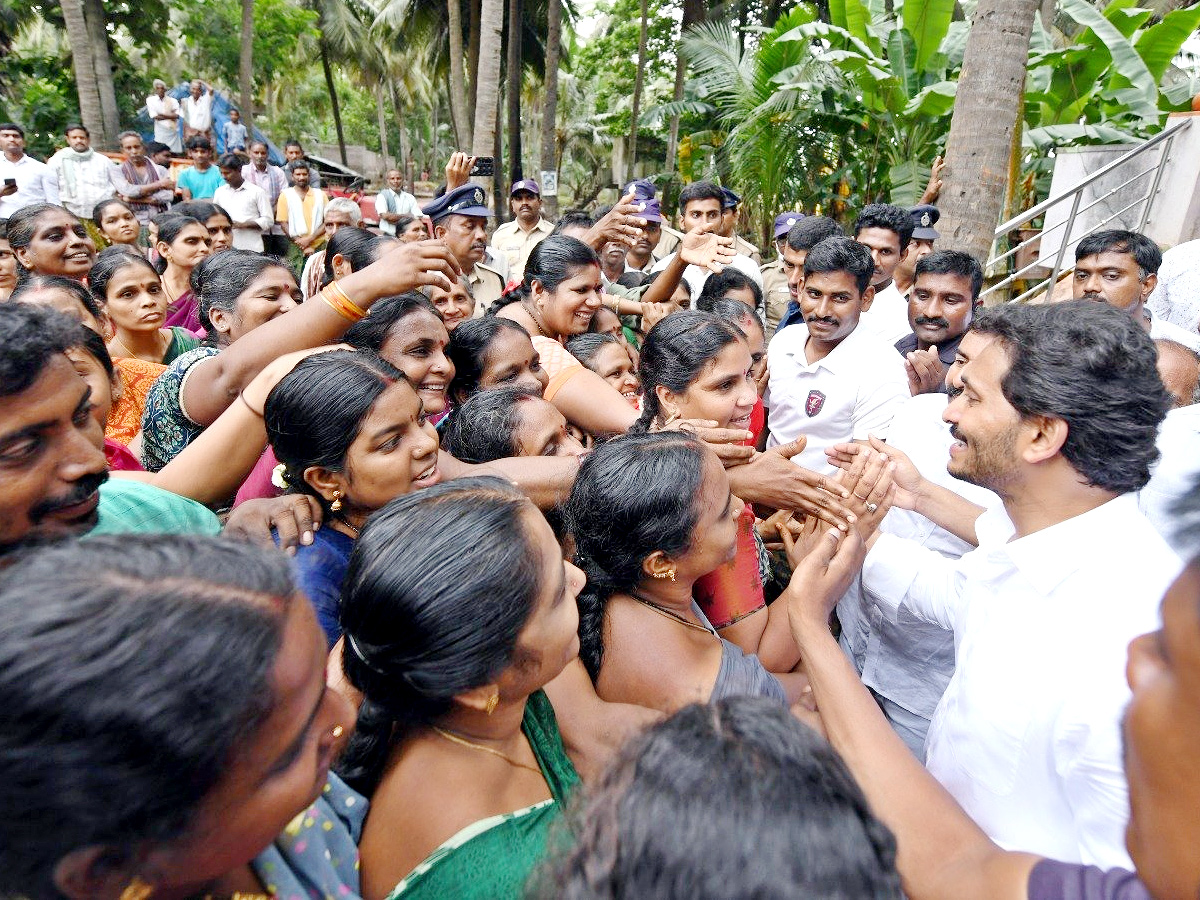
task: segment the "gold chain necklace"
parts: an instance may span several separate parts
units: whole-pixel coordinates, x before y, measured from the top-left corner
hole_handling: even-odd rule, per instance
[[[630,592],[630,596],[637,602],[657,613],[662,616],[669,618],[687,627],[701,631],[710,636],[717,636],[709,629],[699,624],[695,623],[672,611],[664,608],[650,601],[643,598],[636,593]]]
[[[455,744],[471,749],[491,754],[503,760],[512,766],[528,770],[542,776],[542,772],[539,768],[526,764],[512,758],[498,750],[469,740],[436,726],[431,726],[433,731],[445,739]]]

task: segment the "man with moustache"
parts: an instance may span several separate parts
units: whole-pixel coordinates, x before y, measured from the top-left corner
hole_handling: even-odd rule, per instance
[[[921,477],[902,453],[877,441],[872,445],[896,462],[897,506],[914,510],[978,547],[955,562],[894,535],[878,535],[863,566],[862,584],[893,612],[903,609],[954,632],[955,670],[930,726],[926,747],[928,769],[990,837],[1002,846],[1074,863],[1129,867],[1122,840],[1129,806],[1121,762],[1119,719],[1130,695],[1122,677],[1125,648],[1134,637],[1156,627],[1158,600],[1179,570],[1181,562],[1138,509],[1136,493],[1149,479],[1158,428],[1171,402],[1157,374],[1154,344],[1133,319],[1104,304],[1074,301],[1042,306],[1010,305],[979,312],[971,334],[991,339],[954,373],[951,389],[957,393],[942,414],[955,440],[949,451],[948,473],[996,493],[1004,505],[983,510]]]
[[[805,322],[800,307],[800,293],[804,280],[804,265],[808,252],[826,238],[845,235],[840,226],[831,218],[823,216],[803,217],[790,227],[781,251],[782,273],[785,278],[789,297],[786,309],[776,328],[776,335],[789,325]]]
[[[515,182],[511,185],[509,207],[515,219],[496,228],[492,236],[491,245],[495,252],[507,260],[511,280],[520,280],[529,255],[537,244],[551,233],[554,225],[541,216],[542,204],[539,186],[535,180],[527,179]]]
[[[78,344],[81,324],[49,308],[25,303],[0,303],[0,554],[32,540],[48,540],[90,533],[139,532],[218,534],[221,527],[216,517],[202,504],[138,481],[108,478],[103,429],[91,412],[90,388],[76,372],[65,350]]]
[[[860,317],[870,307],[874,293],[869,282],[876,267],[867,248],[848,237],[829,237],[805,253],[804,278],[799,304],[807,328],[783,328],[777,332],[768,349],[769,381],[762,401],[769,411],[767,448],[807,437],[806,447],[793,461],[815,472],[828,472],[832,470],[824,449],[848,440],[866,440],[871,433],[884,438],[896,409],[909,395],[902,361],[891,347],[859,327]]]
[[[943,250],[921,256],[916,266],[914,284],[909,294],[908,315],[912,333],[896,342],[895,347],[904,358],[911,394],[945,392],[946,371],[954,363],[959,343],[972,321],[983,279],[982,267],[974,257],[961,251]]]
[[[1173,522],[1189,564],[1162,597],[1159,622],[1131,642],[1118,663],[1131,693],[1121,724],[1124,769],[1130,797],[1124,841],[1136,869],[1102,868],[1004,849],[991,840],[898,742],[842,653],[828,627],[829,606],[860,558],[861,541],[852,535],[840,541],[831,533],[822,537],[818,549],[803,559],[792,584],[804,585],[792,595],[789,611],[791,629],[811,680],[824,731],[864,793],[869,806],[899,842],[896,863],[907,895],[924,900],[1193,900],[1200,895],[1200,816],[1200,780],[1194,776],[1200,763],[1200,522],[1200,485],[1193,478]]]
[[[499,273],[482,263],[488,247],[486,228],[487,218],[491,216],[483,189],[473,184],[467,184],[448,192],[425,206],[423,212],[432,221],[434,238],[442,240],[454,255],[461,269],[466,273],[470,290],[477,303],[477,314],[482,314],[503,292],[506,283]]]
[[[1157,276],[1164,255],[1148,237],[1137,232],[1122,230],[1106,230],[1091,234],[1082,239],[1076,247],[1076,259],[1072,283],[1072,298],[1100,301],[1124,310],[1149,332],[1152,339],[1174,341],[1193,350],[1200,350],[1200,336],[1168,321],[1152,316],[1146,304],[1157,285]]]

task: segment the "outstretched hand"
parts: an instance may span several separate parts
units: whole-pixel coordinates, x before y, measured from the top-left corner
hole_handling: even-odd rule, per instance
[[[846,530],[854,521],[853,515],[843,502],[849,495],[848,489],[833,479],[807,469],[793,462],[791,458],[803,451],[808,439],[802,436],[795,441],[772,448],[756,456],[749,464],[755,475],[755,488],[753,496],[747,496],[744,487],[739,496],[780,509],[792,509],[799,513],[815,516],[842,530]]]
[[[857,458],[862,454],[870,454],[874,451],[884,454],[896,467],[890,472],[896,489],[892,501],[894,505],[903,509],[912,510],[916,509],[917,499],[925,485],[925,480],[908,456],[898,449],[872,435],[869,437],[867,446],[856,442],[838,444],[826,449],[827,460],[833,465],[844,470],[850,470],[856,462],[863,462]]]
[[[425,240],[413,243],[396,242],[390,245],[379,259],[360,271],[370,286],[363,289],[372,291],[374,297],[384,297],[403,293],[426,286],[433,286],[450,290],[462,273],[457,259],[441,240]]]
[[[721,428],[716,421],[710,420],[680,419],[659,427],[651,427],[655,431],[675,430],[693,434],[717,454],[726,469],[748,463],[755,455],[754,448],[745,443],[752,437],[751,432],[743,429]]]
[[[844,535],[834,528],[824,530],[812,540],[806,551],[800,554],[785,593],[787,599],[789,620],[794,631],[815,627],[827,627],[830,616],[838,601],[849,587],[865,559],[865,544],[855,527]],[[781,534],[790,558],[796,553],[795,542],[786,530]]]
[[[709,230],[713,225],[707,225],[699,229],[685,234],[680,244],[679,253],[680,257],[685,263],[707,269],[716,274],[720,274],[733,260],[736,254],[733,238],[727,238]]]
[[[632,246],[641,235],[643,228],[648,221],[639,214],[643,211],[635,200],[635,195],[631,192],[620,199],[612,209],[589,229],[582,238],[583,242],[589,244],[599,253],[604,244],[611,241],[627,248]]]

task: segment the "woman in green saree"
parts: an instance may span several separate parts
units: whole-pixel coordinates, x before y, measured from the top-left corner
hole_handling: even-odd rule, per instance
[[[582,572],[564,559],[544,517],[521,493],[500,478],[470,478],[437,485],[394,500],[367,521],[351,559],[342,599],[345,674],[363,696],[356,731],[340,767],[349,783],[373,798],[360,844],[364,900],[435,898],[519,898],[528,875],[544,855],[546,834],[579,777],[564,748],[552,706],[543,689],[577,659],[578,649],[576,597],[584,582]]]

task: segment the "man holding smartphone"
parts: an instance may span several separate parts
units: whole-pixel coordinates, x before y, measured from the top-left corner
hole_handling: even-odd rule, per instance
[[[53,171],[46,165],[24,153],[25,142],[23,129],[15,123],[2,123],[0,129],[0,219],[6,219],[18,210],[36,203],[60,204],[58,183]]]

